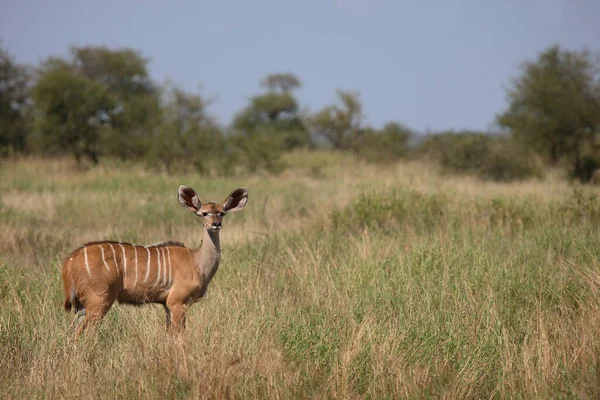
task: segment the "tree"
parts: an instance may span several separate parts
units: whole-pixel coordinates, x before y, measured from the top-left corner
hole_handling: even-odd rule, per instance
[[[600,132],[600,85],[599,76],[600,66],[588,51],[566,51],[555,45],[542,52],[535,61],[524,63],[522,75],[514,81],[512,87],[508,89],[509,108],[497,117],[500,126],[509,129],[514,137],[536,150],[554,163],[564,159],[570,164],[574,174],[582,181],[587,180],[590,173],[586,159],[592,155],[592,144],[596,135]]]
[[[184,170],[192,167],[199,172],[209,172],[211,165],[220,166],[220,160],[224,152],[224,138],[220,128],[207,113],[208,102],[200,95],[187,92],[180,88],[169,85],[163,89],[164,105],[161,112],[160,123],[146,139],[148,146],[148,159],[153,165],[157,160],[169,171],[175,169]]]
[[[148,59],[144,57],[137,51],[129,48],[111,49],[101,46],[71,47],[72,60],[69,62],[79,74],[107,88],[114,100],[114,108],[110,113],[110,123],[104,138],[104,147],[108,153],[123,159],[139,158],[142,154],[144,138],[148,131],[159,124],[160,108],[160,91],[150,77],[148,70]]]
[[[327,106],[309,118],[309,123],[314,133],[323,136],[336,150],[347,149],[351,149],[356,152],[359,150],[361,142],[365,132],[361,125],[363,117],[362,108],[362,104],[358,97],[358,93],[338,90],[337,94],[342,104],[342,108],[336,105]]]
[[[261,86],[267,89],[266,93],[255,96],[250,99],[250,104],[234,117],[233,127],[238,132],[250,137],[258,134],[277,137],[283,148],[287,150],[308,145],[310,141],[308,132],[299,114],[298,104],[292,92],[301,86],[300,80],[292,74],[288,73],[270,74],[261,81]]]
[[[99,162],[101,129],[116,104],[105,86],[81,76],[73,70],[55,65],[58,69],[48,70],[43,73],[33,88],[33,98],[37,112],[36,127],[41,136],[42,141],[41,145],[47,151],[57,151],[68,152],[74,155],[78,162],[86,155],[95,163]]]
[[[270,92],[277,92],[288,93],[295,89],[301,87],[301,81],[294,74],[288,73],[275,73],[266,76],[261,82],[261,86],[265,88]]]
[[[106,86],[114,93],[118,93],[120,98],[127,99],[139,94],[150,94],[155,93],[156,88],[149,76],[147,69],[148,59],[144,58],[138,51],[127,48],[113,50],[100,46],[87,46],[83,47],[71,47],[74,67],[84,76]]]
[[[26,119],[24,113],[28,104],[29,93],[30,73],[29,69],[25,66],[16,63],[10,54],[0,47],[0,156],[9,153],[20,153],[25,151],[27,139],[29,132],[29,127]]]
[[[71,47],[71,56],[67,59],[51,57],[44,61],[39,69],[39,79],[35,86],[35,97],[36,125],[48,150],[72,152],[79,161],[84,154],[97,163],[101,148],[103,153],[125,159],[140,158],[145,152],[146,135],[160,123],[161,112],[159,91],[149,76],[147,69],[148,60],[141,56],[138,52],[127,48],[114,50],[103,47]],[[66,140],[59,143],[59,138]]]

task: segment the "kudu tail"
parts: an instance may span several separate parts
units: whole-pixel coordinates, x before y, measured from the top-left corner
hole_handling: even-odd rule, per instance
[[[73,258],[71,254],[64,262],[62,268],[62,276],[64,296],[65,300],[63,306],[66,312],[71,310],[74,305],[77,307],[78,300],[76,297],[76,293],[75,289],[74,282],[71,275],[71,265]]]
[[[73,283],[69,272],[69,268],[70,260],[68,260],[63,264],[62,271],[62,275],[64,295],[65,299],[64,303],[64,307],[65,311],[71,311],[73,301],[72,296],[72,287]]]

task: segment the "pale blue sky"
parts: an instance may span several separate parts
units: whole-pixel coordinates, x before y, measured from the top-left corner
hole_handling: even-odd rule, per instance
[[[312,111],[335,101],[335,88],[361,91],[368,123],[377,126],[394,119],[419,131],[453,128],[487,129],[506,104],[505,87],[519,72],[518,65],[556,42],[574,51],[585,48],[600,51],[600,0],[303,0],[190,1],[110,0],[95,1],[73,0],[0,0],[0,41],[18,61],[36,64],[49,55],[66,55],[70,45],[100,45],[133,47],[151,59],[150,68],[153,77],[159,81],[170,79],[193,91],[201,84],[203,93],[217,100],[209,110],[223,123],[229,123],[233,114],[245,105],[248,97],[259,92],[258,80],[269,72],[290,71],[300,76],[304,86],[298,93],[299,100]]]

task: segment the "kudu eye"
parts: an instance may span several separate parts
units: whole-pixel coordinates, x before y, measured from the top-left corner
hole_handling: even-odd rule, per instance
[[[203,212],[200,214],[204,217],[205,217],[209,214],[207,212]]]

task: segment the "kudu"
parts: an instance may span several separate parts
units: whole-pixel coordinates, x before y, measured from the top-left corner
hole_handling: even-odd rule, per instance
[[[62,267],[62,276],[65,298],[64,307],[68,312],[73,306],[77,317],[82,315],[86,316],[77,330],[77,336],[89,325],[99,321],[108,312],[115,300],[121,303],[139,305],[147,303],[162,303],[166,312],[167,326],[171,331],[180,332],[185,329],[185,317],[187,309],[204,295],[219,266],[220,258],[220,247],[219,234],[225,213],[241,210],[246,204],[248,197],[248,191],[245,187],[233,191],[222,204],[210,203],[202,204],[196,192],[189,187],[179,186],[178,197],[180,205],[201,217],[204,225],[203,241],[199,249],[188,249],[181,243],[173,241],[147,246],[111,241],[94,242],[83,245],[68,255]]]

